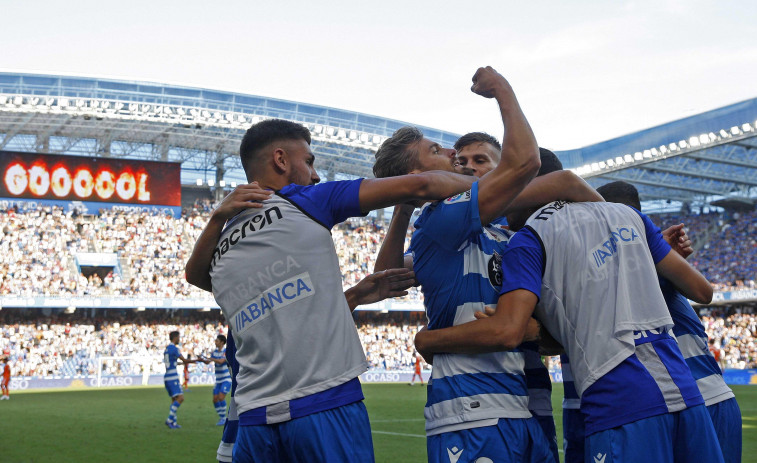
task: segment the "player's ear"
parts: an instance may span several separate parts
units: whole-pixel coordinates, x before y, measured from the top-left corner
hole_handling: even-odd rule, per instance
[[[272,158],[274,166],[278,171],[284,172],[287,170],[289,162],[288,157],[286,151],[282,148],[276,148],[273,152],[273,156]]]

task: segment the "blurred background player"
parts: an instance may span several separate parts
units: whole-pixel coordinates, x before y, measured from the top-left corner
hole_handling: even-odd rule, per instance
[[[0,380],[0,388],[2,391],[2,395],[0,398],[0,400],[9,400],[9,386],[11,373],[9,363],[9,357],[6,356],[2,361],[2,380]]]
[[[724,380],[717,359],[708,348],[708,338],[703,325],[696,312],[685,297],[666,278],[660,277],[660,286],[674,324],[673,331],[681,351],[703,397],[714,426],[723,455],[725,463],[737,463],[741,461],[742,447],[742,426],[741,411],[733,393]],[[642,211],[638,191],[633,185],[623,181],[615,181],[602,186],[596,190],[608,201],[620,203]],[[685,257],[694,252],[689,246],[688,252],[681,255]],[[678,235],[674,235],[669,241],[677,241]],[[674,226],[682,232],[682,224]]]
[[[171,429],[177,429],[181,427],[177,422],[177,411],[184,399],[177,371],[177,366],[179,359],[185,365],[196,362],[196,360],[190,360],[184,357],[178,349],[178,345],[180,341],[180,333],[177,331],[172,331],[169,335],[170,344],[166,348],[164,352],[164,361],[166,369],[164,380],[165,387],[172,401],[171,404],[168,417],[164,423]]]
[[[213,399],[214,407],[219,417],[219,421],[217,422],[217,426],[223,426],[226,421],[226,403],[225,399],[226,395],[231,389],[232,385],[232,381],[228,363],[226,357],[226,351],[225,347],[227,340],[226,336],[219,334],[215,340],[216,349],[211,354],[210,358],[204,358],[200,360],[207,364],[214,363],[215,371],[215,385],[213,391]]]
[[[184,391],[189,391],[189,381],[190,377],[189,364],[184,364],[182,375],[183,377],[182,387]],[[187,354],[187,359],[191,359],[191,354]]]
[[[415,384],[416,376],[419,380],[422,386],[424,385],[421,366],[422,364],[422,357],[417,352],[415,356],[414,373],[410,384],[411,386]]]

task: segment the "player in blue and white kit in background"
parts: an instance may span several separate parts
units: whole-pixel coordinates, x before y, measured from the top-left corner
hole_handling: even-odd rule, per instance
[[[716,431],[725,462],[730,463],[737,463],[741,462],[742,446],[742,421],[740,409],[732,391],[724,381],[720,367],[708,347],[708,338],[703,325],[689,301],[667,279],[660,277],[660,286],[674,324],[673,331],[681,351],[702,395]],[[642,210],[637,188],[627,182],[617,181],[604,185],[597,190],[607,201],[621,203]],[[685,245],[686,253],[680,252],[684,258],[695,251]],[[676,227],[682,228],[682,224],[667,229],[662,235]]]
[[[213,292],[226,317],[237,348],[236,358],[240,365],[234,399],[239,412],[240,424],[234,451],[234,461],[373,461],[372,440],[358,375],[368,368],[342,286],[338,261],[329,229],[349,217],[361,216],[371,210],[410,201],[444,198],[470,189],[471,178],[448,172],[427,173],[391,179],[363,179],[319,184],[308,130],[295,122],[268,119],[249,128],[239,150],[249,182],[257,182],[261,188],[274,190],[275,194],[262,201],[263,211],[254,210],[254,204],[233,218],[214,214],[197,242],[187,267],[187,281],[206,287],[208,270]]]
[[[673,324],[658,284],[655,269],[693,300],[706,304],[713,298],[711,285],[663,240],[659,231],[646,216],[623,205],[604,203],[574,203],[554,202],[536,211],[521,231],[512,238],[504,257],[515,267],[503,275],[502,293],[493,317],[441,330],[418,332],[415,345],[421,353],[448,352],[477,353],[512,349],[522,342],[529,321],[534,313],[553,337],[564,346],[571,363],[576,387],[586,421],[586,460],[607,463],[665,461],[685,462],[694,461],[723,462],[723,457],[703,399],[670,330]]]
[[[232,381],[228,363],[225,355],[225,351],[224,347],[227,341],[226,336],[219,334],[215,340],[216,349],[211,354],[210,358],[205,358],[201,359],[204,363],[208,364],[212,362],[214,364],[215,384],[213,391],[213,399],[214,407],[219,417],[219,421],[217,422],[217,426],[223,426],[226,421],[226,395],[231,389],[232,385]]]
[[[231,375],[231,380],[230,399],[228,418],[225,420],[222,438],[217,451],[217,460],[221,463],[231,463],[233,460],[233,448],[236,441],[239,423],[239,419],[234,398],[236,387],[236,375],[239,369],[239,365],[236,359],[236,348],[233,337],[231,332],[229,332],[224,353]]]
[[[190,360],[184,357],[179,350],[178,345],[180,341],[180,333],[177,331],[172,331],[169,335],[170,344],[166,348],[164,352],[164,361],[166,370],[164,376],[164,381],[165,387],[172,401],[169,411],[169,415],[165,422],[168,427],[172,429],[177,429],[181,427],[177,422],[177,411],[184,399],[183,393],[180,382],[177,370],[177,364],[180,359],[184,365],[197,362],[194,360]]]

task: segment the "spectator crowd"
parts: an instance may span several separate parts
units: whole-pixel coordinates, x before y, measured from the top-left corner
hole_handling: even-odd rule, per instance
[[[210,298],[209,294],[191,286],[184,279],[184,265],[212,210],[210,203],[197,203],[179,218],[149,213],[103,211],[98,215],[83,215],[53,207],[44,207],[27,211],[11,210],[0,212],[0,295],[22,297],[45,296],[135,296],[173,299]],[[130,312],[121,310],[118,315],[83,318],[79,315],[37,316],[30,320],[11,316],[0,310],[0,349],[10,354],[14,375],[30,376],[95,374],[97,356],[140,356],[154,358],[150,371],[162,371],[162,353],[168,341],[168,332],[176,328],[183,333],[183,352],[196,356],[212,351],[214,335],[223,330],[220,315],[213,318],[200,311],[190,322],[184,314],[180,320],[165,319],[165,311]],[[657,216],[652,218],[662,227],[683,222],[697,250],[689,259],[713,284],[717,290],[754,289],[757,272],[757,211],[726,216],[720,213]],[[389,314],[368,320],[357,318],[358,329],[371,367],[381,369],[408,369],[414,362],[413,337],[425,323],[422,314],[397,318]],[[384,222],[371,218],[349,219],[333,230],[333,237],[343,274],[343,287],[348,289],[373,271],[376,254],[386,234]],[[722,351],[723,368],[757,368],[756,323],[754,313],[729,313],[724,316],[710,310],[703,321],[716,347]],[[76,264],[79,253],[98,253],[113,256],[118,265],[88,269]],[[139,366],[121,362],[107,362],[105,373],[139,370]],[[418,288],[412,288],[406,299],[420,304],[422,297]]]

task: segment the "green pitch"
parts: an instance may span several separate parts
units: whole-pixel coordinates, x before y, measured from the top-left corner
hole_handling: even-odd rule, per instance
[[[9,401],[0,401],[0,459],[4,462],[31,462],[90,461],[131,462],[135,461],[160,462],[214,461],[222,427],[216,427],[217,416],[212,406],[211,387],[191,387],[185,394],[186,400],[177,413],[182,429],[170,430],[163,424],[170,404],[164,389],[156,387],[93,390],[63,390],[40,392],[15,392]],[[402,384],[368,384],[363,386],[371,421],[377,462],[426,462],[424,428],[422,413],[425,396],[425,387]],[[743,415],[744,462],[757,462],[757,386],[735,386],[735,390]],[[562,389],[557,386],[553,398],[558,437],[561,442],[561,411]]]

